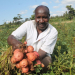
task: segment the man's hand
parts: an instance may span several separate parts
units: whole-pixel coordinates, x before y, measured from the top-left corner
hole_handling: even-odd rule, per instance
[[[39,48],[38,54],[39,52],[40,60],[41,60],[46,56],[46,52],[40,49]]]
[[[18,40],[12,35],[10,35],[7,40],[8,44],[12,46],[13,50],[13,51],[18,48],[19,48],[19,45],[22,44],[19,40]]]

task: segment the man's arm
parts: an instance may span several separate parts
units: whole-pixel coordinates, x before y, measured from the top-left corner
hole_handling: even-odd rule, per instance
[[[46,52],[40,49],[39,48],[38,54],[39,52],[40,60],[41,60],[46,56]]]
[[[13,50],[17,49],[18,47],[19,49],[19,45],[22,44],[19,40],[18,40],[12,35],[10,35],[7,40],[8,44],[12,46]]]

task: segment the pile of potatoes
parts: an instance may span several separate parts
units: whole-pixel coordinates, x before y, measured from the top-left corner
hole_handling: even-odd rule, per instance
[[[23,73],[27,73],[26,74],[35,70],[34,66],[39,65],[42,67],[44,67],[44,66],[43,62],[42,64],[39,58],[39,56],[38,52],[34,51],[34,48],[31,46],[26,46],[27,42],[26,44],[26,40],[21,47],[20,49],[15,49],[11,58],[11,63],[14,64],[15,64],[16,68],[21,69],[22,74]],[[34,64],[34,62],[35,62],[35,63]]]

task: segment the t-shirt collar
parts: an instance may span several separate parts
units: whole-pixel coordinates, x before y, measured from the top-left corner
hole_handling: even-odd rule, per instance
[[[47,35],[50,31],[50,26],[48,24],[48,28],[41,33],[39,35],[37,39],[37,32],[36,27],[36,23],[33,25],[35,25],[35,29],[34,34],[35,34],[34,39],[34,43],[38,41],[39,41],[46,36],[47,36]]]

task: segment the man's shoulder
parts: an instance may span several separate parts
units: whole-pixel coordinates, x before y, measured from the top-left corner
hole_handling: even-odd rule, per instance
[[[25,27],[27,27],[25,26],[30,27],[35,25],[35,20],[28,20],[30,21],[26,21],[20,26]]]
[[[35,24],[35,20],[30,20],[25,22],[23,23],[26,23]]]
[[[35,27],[35,20],[31,20],[24,22],[22,25],[22,27],[26,27],[27,29]]]
[[[54,32],[57,32],[58,33],[57,29],[53,26],[54,25],[49,24],[50,30]]]

